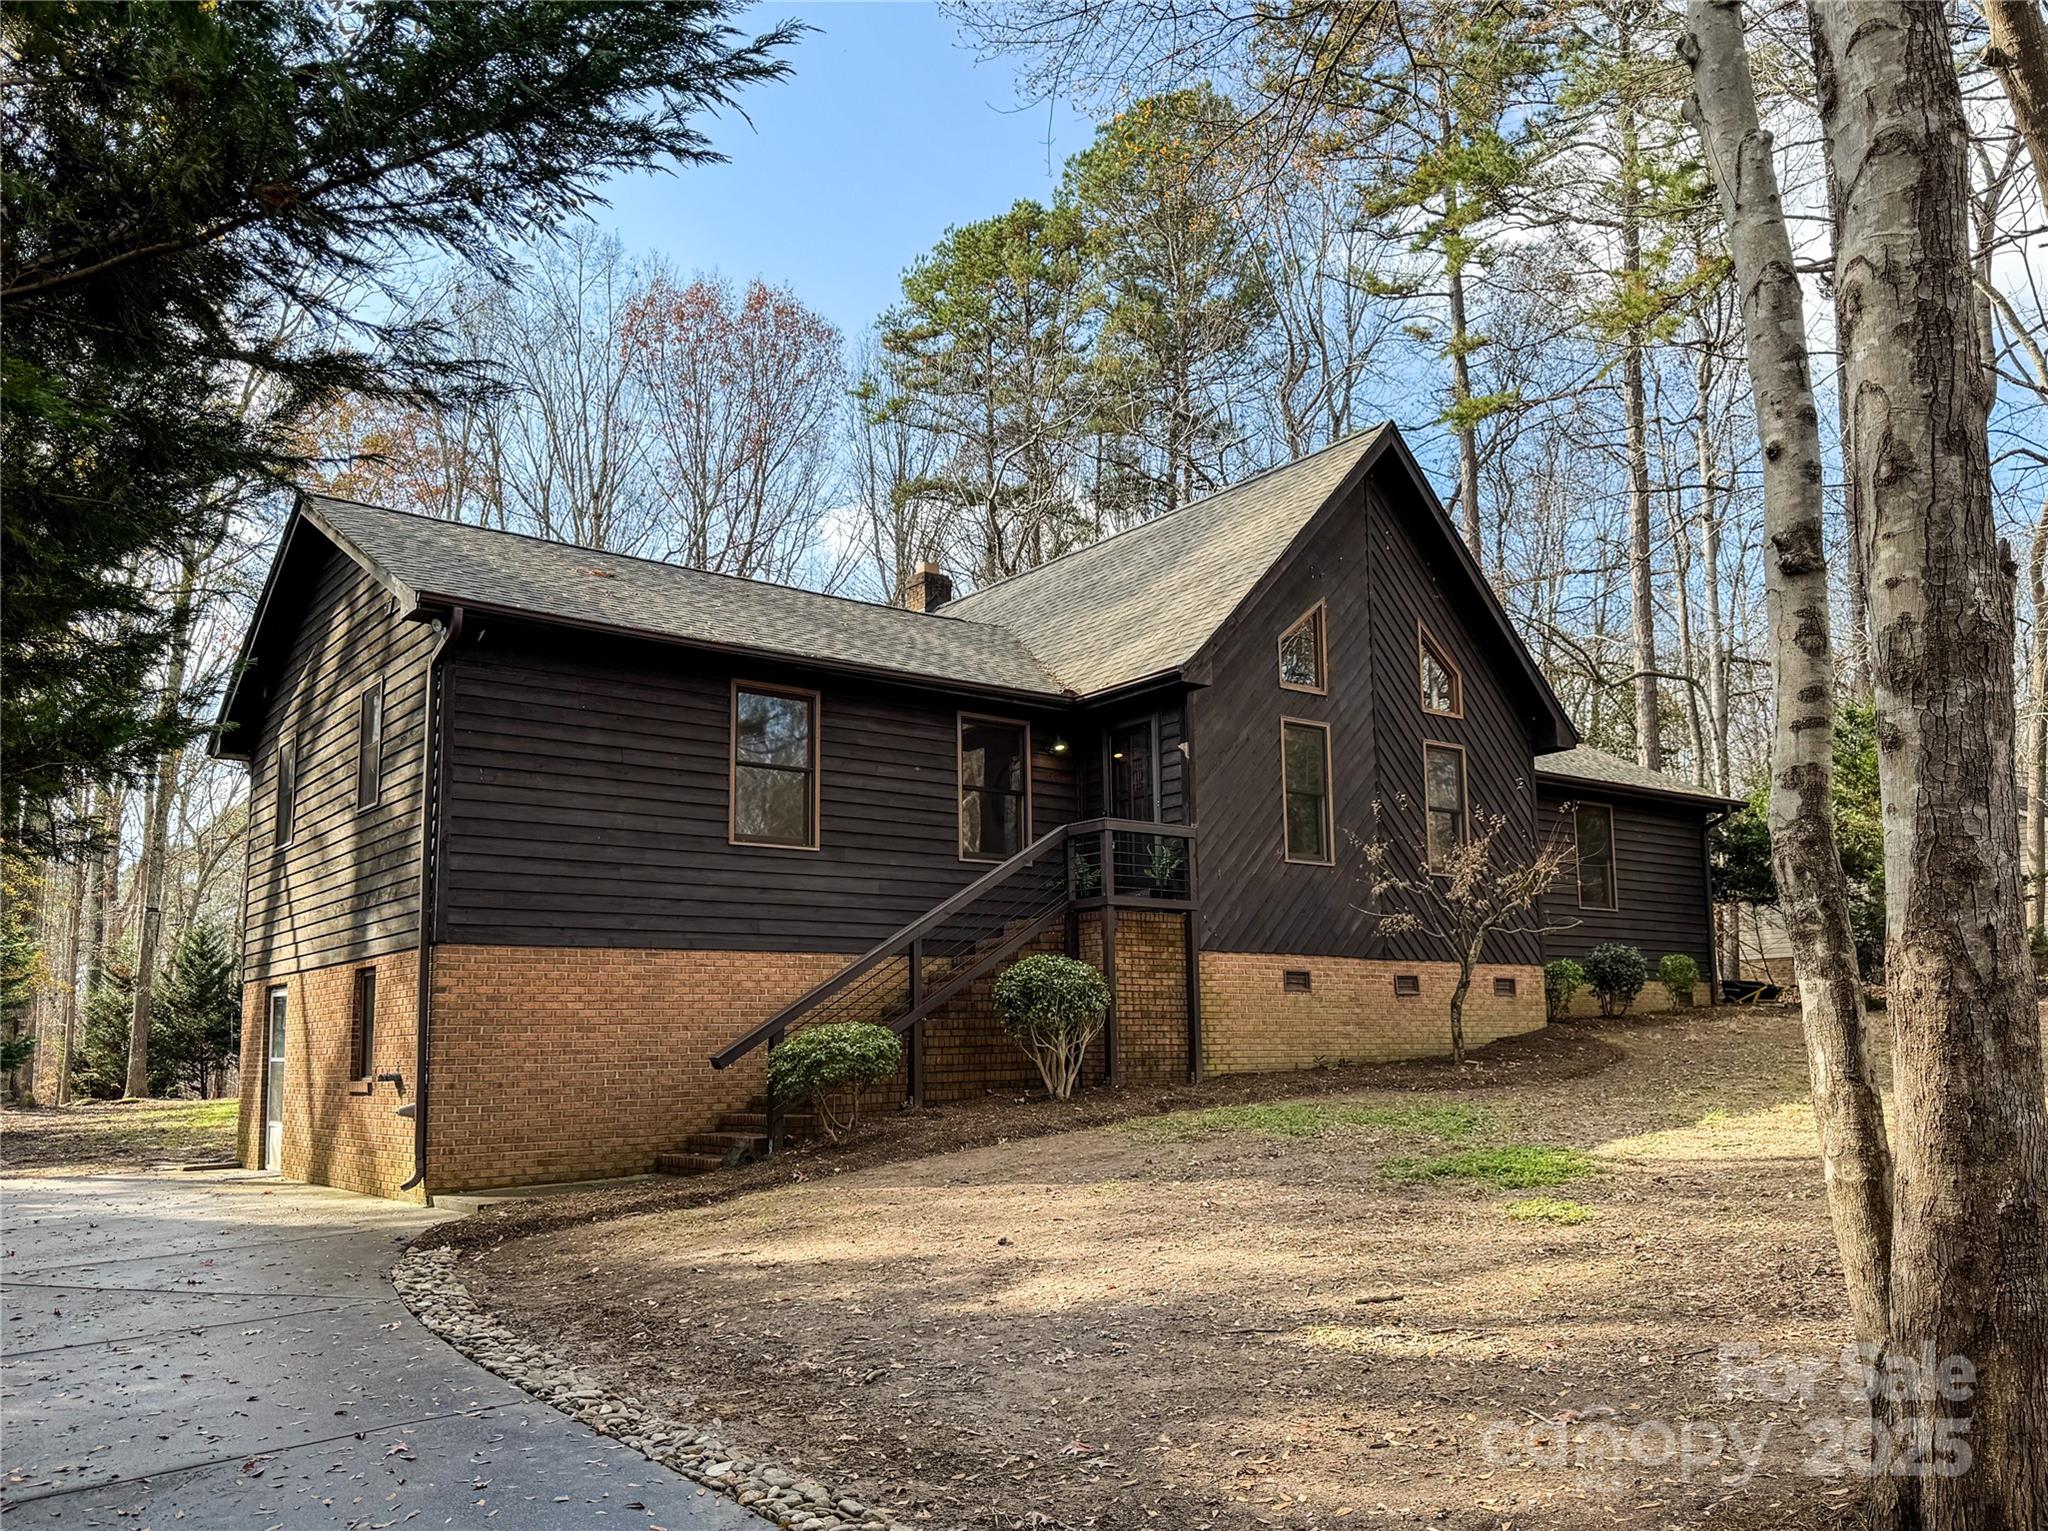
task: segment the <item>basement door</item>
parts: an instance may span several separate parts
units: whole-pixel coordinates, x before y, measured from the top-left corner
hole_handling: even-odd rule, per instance
[[[287,989],[277,986],[268,992],[267,1055],[264,1077],[265,1087],[264,1123],[265,1129],[263,1168],[278,1171],[281,1167],[287,1015]]]

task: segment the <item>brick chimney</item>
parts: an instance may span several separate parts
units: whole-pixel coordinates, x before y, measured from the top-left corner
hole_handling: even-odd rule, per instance
[[[905,603],[910,611],[930,613],[937,611],[953,598],[953,581],[936,563],[922,562],[909,582],[905,594]]]

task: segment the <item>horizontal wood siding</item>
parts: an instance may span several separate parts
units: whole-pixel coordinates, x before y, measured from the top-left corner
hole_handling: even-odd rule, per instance
[[[831,952],[861,952],[989,869],[958,857],[956,706],[944,698],[750,664],[744,679],[816,687],[821,693],[820,848],[814,851],[730,844],[728,834],[731,669],[722,660],[670,650],[495,627],[449,665],[450,766],[442,939],[464,944]],[[1073,766],[1050,753],[1051,719],[978,704],[971,711],[1033,721],[1033,831],[1039,835],[1077,816]]]
[[[244,978],[252,979],[360,960],[412,947],[417,943],[420,808],[426,666],[435,638],[427,625],[399,619],[394,600],[352,561],[321,539],[309,537],[294,552],[274,597],[304,605],[252,750],[251,827],[244,932]],[[360,695],[381,676],[384,685],[382,763],[377,806],[358,812],[355,798]],[[282,849],[275,828],[280,746],[294,747],[298,759],[294,831]]]
[[[1601,797],[1593,790],[1573,794],[1545,784],[1538,791],[1541,833],[1573,840],[1572,803],[1595,803],[1612,808],[1617,907],[1612,910],[1580,909],[1574,862],[1544,903],[1544,924],[1570,926],[1545,937],[1545,956],[1578,958],[1603,942],[1622,942],[1640,948],[1652,965],[1667,952],[1693,956],[1703,975],[1711,971],[1712,921],[1707,892],[1702,810],[1680,805],[1664,806],[1643,800]]]

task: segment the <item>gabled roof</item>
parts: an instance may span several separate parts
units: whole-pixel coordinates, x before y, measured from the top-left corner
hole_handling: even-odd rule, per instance
[[[1015,632],[1067,686],[1086,696],[1178,670],[1196,654],[1280,558],[1313,517],[1393,432],[1384,424],[954,601],[947,611]]]
[[[743,649],[990,690],[1060,698],[1064,690],[1013,633],[946,613],[924,615],[894,607],[835,596],[309,494],[303,500],[306,517],[355,554],[413,608],[457,604],[714,647]]]
[[[1587,786],[1627,792],[1693,800],[1705,809],[1740,805],[1741,801],[1604,751],[1583,745],[1539,757],[1535,763],[1538,779],[1548,784]]]

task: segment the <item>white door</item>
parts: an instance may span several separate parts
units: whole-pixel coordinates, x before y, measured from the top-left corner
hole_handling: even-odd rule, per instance
[[[287,1012],[285,987],[270,989],[268,999],[268,1044],[265,1074],[265,1141],[263,1167],[273,1170],[281,1168]]]

